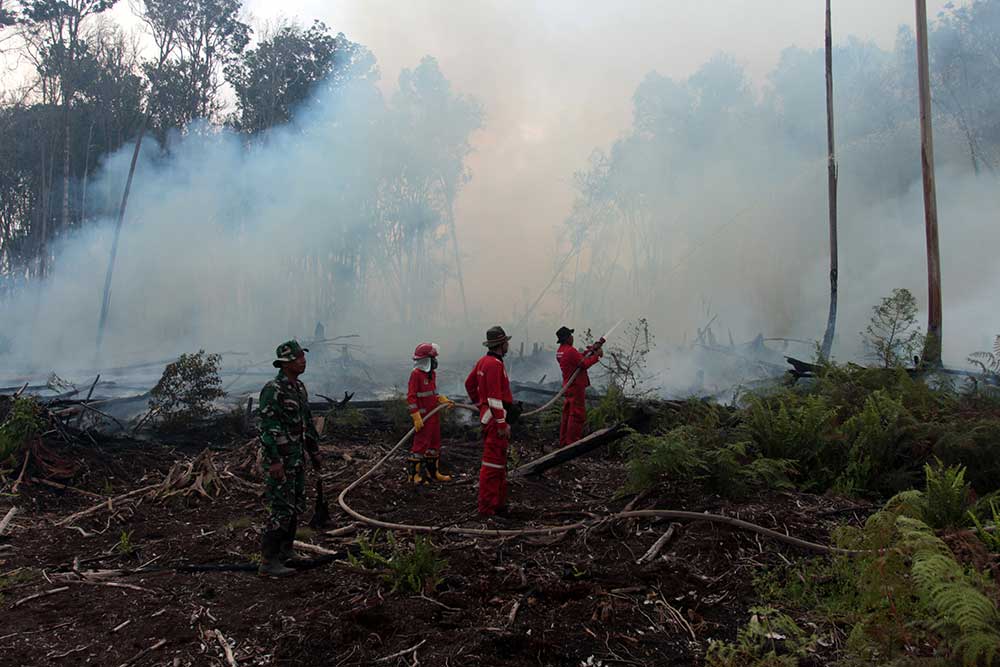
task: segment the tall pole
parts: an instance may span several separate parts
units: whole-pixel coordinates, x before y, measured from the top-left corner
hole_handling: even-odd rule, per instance
[[[123,223],[138,156],[148,121],[148,116],[144,114],[131,161],[126,183],[114,233],[105,282],[96,343],[96,357],[100,358],[101,348],[111,301],[111,286],[121,228]]]
[[[918,68],[923,186],[928,276],[928,325],[922,363],[926,366],[940,366],[942,359],[942,303],[937,212],[934,171],[931,96],[929,78],[928,33],[926,0],[916,0],[916,42],[918,54]]]
[[[826,102],[828,153],[828,200],[829,208],[830,284],[830,296],[828,320],[821,348],[821,356],[823,360],[829,359],[835,331],[838,302],[838,261],[837,196],[838,174],[835,152],[834,131],[833,90],[831,0],[826,0],[825,60],[826,80]]]

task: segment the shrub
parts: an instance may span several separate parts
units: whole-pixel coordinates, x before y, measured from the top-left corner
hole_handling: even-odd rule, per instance
[[[222,356],[215,354],[206,354],[204,350],[191,354],[182,354],[177,361],[167,365],[160,379],[151,392],[150,408],[156,412],[161,421],[170,425],[181,425],[186,421],[204,418],[210,413],[212,401],[224,396],[218,371]]]
[[[644,435],[633,432],[624,441],[623,448],[627,455],[627,475],[626,492],[639,492],[653,487],[668,478],[677,478],[694,474],[704,463],[698,452],[696,442],[691,427],[681,427],[659,436]]]
[[[408,548],[398,541],[393,532],[387,535],[387,543],[391,553],[387,557],[376,550],[371,542],[364,538],[359,541],[359,556],[349,555],[349,562],[354,566],[385,569],[383,579],[392,585],[392,592],[401,591],[417,593],[433,591],[442,581],[441,574],[447,566],[447,561],[440,556],[430,539],[418,535],[415,539],[412,548]]]
[[[916,300],[906,288],[893,289],[891,296],[883,298],[881,302],[872,308],[872,316],[870,322],[862,336],[862,340],[870,358],[883,368],[890,368],[908,364],[922,342],[922,337],[916,322],[917,307]]]
[[[770,607],[755,607],[750,609],[751,617],[747,625],[739,629],[735,643],[711,641],[706,657],[706,664],[710,667],[797,667],[800,658],[804,658],[815,649],[816,638],[803,630],[788,616]]]
[[[631,408],[624,391],[616,385],[610,384],[597,406],[587,411],[587,425],[593,430],[608,427],[626,421],[631,413]]]
[[[966,476],[973,489],[980,494],[985,494],[1000,488],[1000,419],[973,419],[954,425],[942,426],[940,435],[933,447],[934,453],[943,463],[965,466],[967,471]]]
[[[743,414],[750,436],[764,458],[790,461],[794,461],[800,477],[799,482],[804,489],[825,490],[835,479],[842,455],[834,428],[837,411],[821,396],[800,396],[787,392],[767,399],[752,398]]]
[[[918,477],[919,471],[912,455],[914,419],[901,402],[882,390],[876,390],[867,399],[863,410],[844,423],[843,430],[850,446],[846,469],[837,481],[837,487],[844,492],[868,492],[889,494],[911,486]]]
[[[0,427],[0,463],[15,454],[25,443],[39,435],[42,431],[44,424],[39,405],[33,397],[18,397],[14,402],[5,420]]]

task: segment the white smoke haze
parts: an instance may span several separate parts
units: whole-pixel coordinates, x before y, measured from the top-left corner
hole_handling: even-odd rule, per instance
[[[172,139],[169,157],[148,141],[138,164],[115,269],[109,325],[100,365],[122,365],[197,350],[246,352],[253,360],[268,359],[277,343],[289,337],[309,338],[318,320],[330,335],[359,333],[373,358],[398,361],[404,375],[413,346],[421,340],[437,340],[446,359],[472,359],[487,326],[500,322],[520,341],[552,343],[559,324],[600,333],[619,318],[647,317],[659,347],[650,360],[656,383],[674,394],[703,382],[717,389],[723,378],[697,378],[702,360],[676,350],[711,319],[719,344],[744,343],[759,335],[817,340],[825,327],[828,291],[825,135],[821,4],[769,2],[629,3],[622,8],[600,3],[348,3],[332,17],[325,2],[295,5],[303,18],[319,17],[373,51],[383,75],[378,90],[391,102],[400,68],[415,68],[426,53],[437,59],[455,94],[482,103],[485,126],[471,134],[473,152],[464,160],[472,178],[457,195],[456,212],[469,310],[467,323],[452,268],[451,240],[440,228],[420,256],[449,266],[443,302],[433,297],[438,285],[421,284],[419,266],[400,275],[386,256],[368,266],[362,288],[308,258],[375,243],[360,201],[409,150],[430,150],[451,128],[447,117],[429,120],[405,137],[371,121],[381,108],[368,87],[325,94],[298,112],[294,122],[248,147],[243,136],[202,126]],[[926,262],[915,99],[883,100],[883,75],[896,58],[915,54],[894,52],[897,26],[912,23],[912,2],[843,2],[834,6],[840,209],[840,308],[834,352],[839,360],[860,359],[860,338],[872,306],[895,287],[906,287],[926,303]],[[956,366],[1000,332],[1000,311],[995,307],[1000,271],[992,256],[1000,245],[1000,190],[991,172],[972,173],[961,133],[940,121],[935,128],[945,317],[945,361]],[[98,316],[113,223],[110,218],[61,241],[53,272],[39,290],[24,291],[0,307],[13,350],[0,365],[43,371],[93,367]],[[573,246],[575,172],[589,169],[595,150],[621,161],[616,188],[644,196],[639,219],[607,214],[595,225],[533,314],[515,329]],[[656,118],[685,120],[670,141],[636,138],[632,98],[641,83],[673,106]],[[131,156],[130,146],[106,161],[93,187],[116,206]],[[725,113],[712,117],[703,99],[690,103],[691,90],[734,94],[733,70],[747,76],[740,95],[719,105]],[[273,15],[273,3],[251,2],[249,8],[258,18]],[[808,345],[787,352],[809,358]]]

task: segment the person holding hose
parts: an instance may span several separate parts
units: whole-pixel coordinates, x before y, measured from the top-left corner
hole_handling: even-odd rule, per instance
[[[444,482],[451,481],[451,477],[442,473],[439,468],[441,437],[441,428],[440,417],[436,414],[425,420],[425,416],[440,404],[445,404],[449,410],[455,404],[444,395],[439,395],[436,388],[436,372],[439,349],[436,344],[424,342],[416,347],[413,356],[414,367],[409,378],[407,397],[408,408],[415,430],[410,456],[407,462],[407,480],[416,485],[425,485],[434,482]]]
[[[503,359],[508,350],[510,338],[499,325],[488,329],[483,345],[489,350],[475,365],[464,384],[471,402],[478,407],[484,442],[484,447],[479,479],[478,512],[481,517],[507,514],[507,487],[506,472],[507,456],[510,438],[510,425],[508,421],[508,407],[511,412],[510,418],[515,419],[519,409],[514,405],[509,380]]]
[[[574,347],[573,329],[563,326],[556,332],[557,341],[559,345],[556,355],[562,373],[565,390],[559,438],[559,446],[564,447],[581,439],[586,419],[585,391],[590,384],[588,369],[598,363],[603,354],[603,347],[599,344],[592,345],[582,353]],[[572,377],[579,368],[575,378]]]

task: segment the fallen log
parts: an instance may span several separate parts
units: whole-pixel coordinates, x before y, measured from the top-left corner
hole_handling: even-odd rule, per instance
[[[558,466],[596,449],[622,438],[628,433],[624,424],[616,424],[614,426],[596,431],[569,446],[563,447],[519,467],[510,473],[511,477],[525,476],[538,474],[550,468]]]

